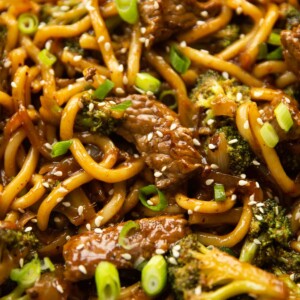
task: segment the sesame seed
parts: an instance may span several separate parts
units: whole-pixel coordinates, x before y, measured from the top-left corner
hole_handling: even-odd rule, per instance
[[[255,201],[255,194],[253,194],[249,196],[249,200],[251,201]]]
[[[209,166],[213,169],[218,169],[220,167],[216,164],[212,164]]]
[[[100,228],[95,228],[94,231],[96,233],[100,234],[104,231]]]
[[[86,228],[89,232],[91,230],[91,226],[88,222],[86,225]]]
[[[54,222],[58,223],[59,221],[60,223],[60,218],[59,217],[55,217],[54,220]]]
[[[79,265],[78,268],[81,273],[86,274],[87,274],[87,271],[84,265]]]
[[[165,253],[165,250],[161,249],[156,249],[155,252],[156,254],[161,255]]]
[[[9,68],[11,65],[12,64],[10,60],[6,59],[6,60],[3,65],[4,65],[5,68]]]
[[[20,258],[19,260],[19,264],[21,268],[23,267],[24,263],[24,258]]]
[[[154,204],[151,200],[147,200],[147,204],[151,206],[155,205]]]
[[[70,207],[71,205],[71,203],[69,202],[63,202],[62,205],[66,207]]]
[[[68,234],[66,237],[66,240],[70,240],[71,238],[70,234],[69,236]]]
[[[177,128],[177,124],[176,123],[172,123],[170,127],[170,130],[175,130]]]
[[[279,213],[279,207],[277,206],[273,209],[275,210],[275,214],[278,215]],[[297,219],[297,214],[296,217]],[[300,214],[299,217],[300,219]]]
[[[214,181],[214,179],[207,179],[205,182],[206,185],[211,185]]]
[[[44,182],[42,183],[43,187],[47,188],[51,187],[50,186],[49,182]]]
[[[207,119],[207,124],[210,125],[211,125],[216,121],[213,119],[209,119],[208,121]]]
[[[264,214],[264,209],[261,207],[258,208],[261,213]]]
[[[162,173],[163,172],[167,169],[167,166],[163,166],[161,169]]]
[[[178,251],[172,250],[172,253],[175,258],[179,258],[180,254]]]
[[[145,46],[148,47],[150,43],[150,40],[149,39],[145,39]]]
[[[180,46],[182,47],[186,47],[187,45],[186,41],[182,41],[181,43],[180,41]]]
[[[171,257],[168,259],[169,263],[170,263],[174,265],[177,265],[177,262],[175,258],[173,257]]]
[[[103,219],[103,216],[98,216],[94,219],[96,220],[94,221],[96,226],[99,227],[100,226]]]
[[[229,74],[226,72],[222,72],[222,74],[223,78],[228,79],[229,79]]]
[[[197,286],[194,291],[196,292],[194,293],[198,296],[201,295],[202,291],[202,287],[201,286]]]
[[[128,79],[126,75],[124,75],[123,78],[123,84],[126,85],[128,84]]]
[[[140,39],[139,37],[139,40],[141,43],[145,43],[146,38],[145,37],[141,37]]]
[[[93,111],[94,107],[94,103],[91,102],[88,107],[89,111]]]
[[[52,150],[52,145],[49,143],[45,143],[44,145],[47,149]]]
[[[51,75],[54,75],[55,73],[53,69],[50,69],[49,72]]]
[[[155,95],[154,94],[152,91],[148,91],[147,90],[146,95],[151,96]]]
[[[187,212],[189,215],[193,214],[193,211],[189,209]]]
[[[236,100],[239,102],[242,100],[243,96],[241,92],[238,92],[236,95]]]
[[[249,122],[247,119],[244,123],[243,127],[245,128],[243,129],[249,129]]]
[[[252,161],[253,165],[259,166],[260,164],[261,163],[256,160],[254,160]]]
[[[118,70],[121,72],[125,71],[124,70],[124,68],[123,64],[121,64],[118,66]]]
[[[208,147],[210,150],[213,150],[217,148],[217,146],[213,144],[209,144]]]
[[[154,173],[154,177],[156,177],[157,178],[162,176],[163,174],[159,171],[155,171]]]
[[[258,182],[255,183],[257,188],[260,188],[260,186]]]
[[[264,124],[261,118],[257,118],[257,120],[258,124],[263,125]]]
[[[293,282],[295,279],[295,274],[293,273],[291,275],[290,273],[290,278]]]
[[[140,30],[141,33],[144,34],[146,33],[146,28],[145,27],[141,27]]]
[[[200,146],[201,145],[198,139],[194,138],[193,140],[193,144],[196,146]]]
[[[125,254],[121,254],[121,257],[125,259],[126,260],[131,260],[132,257],[131,256],[129,253],[123,253]]]
[[[256,204],[257,204],[257,202],[253,200],[254,201],[249,201],[248,205],[252,206]]]
[[[21,208],[18,208],[18,211],[21,213],[25,213],[25,210]]]
[[[37,219],[36,218],[32,218],[34,219],[31,219],[32,224],[33,223],[37,223]]]
[[[12,80],[11,85],[14,89],[15,88],[17,87],[17,84],[13,81]]]
[[[115,89],[117,90],[115,90],[117,94],[124,94],[124,89],[119,87],[117,88]]]
[[[264,207],[266,205],[264,203],[260,202],[255,205],[258,207]]]
[[[98,41],[97,39],[98,43],[99,43],[103,42],[105,38],[103,37],[105,36],[99,36]]]
[[[262,242],[258,239],[256,237],[253,241],[255,244],[260,245],[261,243]]]
[[[242,174],[239,176],[243,179],[246,179],[246,174]]]
[[[199,20],[196,22],[197,26],[201,26],[205,24],[205,22],[201,20]]]
[[[150,132],[147,136],[147,140],[150,141],[152,140],[153,136],[153,132]]]
[[[159,3],[158,2],[154,2],[153,6],[155,9],[159,9]]]
[[[57,171],[53,173],[54,176],[58,176],[59,177],[63,175],[63,172],[61,171]]]
[[[260,215],[254,214],[256,215],[254,215],[257,220],[262,221],[263,219],[264,218]]]
[[[73,57],[73,60],[76,62],[80,61],[82,58],[82,56],[81,55],[77,55]]]
[[[26,227],[24,230],[24,232],[28,232],[32,231],[32,227],[28,226],[30,227]]]
[[[237,199],[237,195],[236,194],[232,194],[231,196],[231,200],[234,201]]]
[[[64,291],[61,285],[59,284],[57,284],[56,287],[57,291],[61,293],[62,295],[64,292]]]
[[[244,186],[248,184],[248,181],[244,180],[239,180],[238,185],[243,186]]]
[[[80,244],[75,248],[78,250],[80,250],[84,248],[84,244]]]
[[[108,192],[108,193],[110,196],[114,194],[114,189],[110,189]]]
[[[120,49],[120,52],[124,54],[125,53],[127,52],[127,48],[124,47]]]
[[[82,215],[84,208],[84,207],[80,205],[77,210],[78,212],[79,217],[81,215]]]
[[[197,212],[201,209],[201,206],[197,205],[196,207],[195,205],[194,211]]]
[[[104,47],[105,50],[108,51],[109,51],[111,46],[109,42],[105,42]]]
[[[237,139],[233,139],[229,141],[228,140],[228,144],[233,144],[238,142],[238,140]]]
[[[236,12],[238,15],[242,14],[243,11],[242,6],[241,8],[240,6],[236,8]]]
[[[200,14],[202,17],[207,18],[208,16],[208,12],[206,11],[202,11]]]
[[[159,137],[163,137],[163,133],[161,131],[157,130],[156,133]]]

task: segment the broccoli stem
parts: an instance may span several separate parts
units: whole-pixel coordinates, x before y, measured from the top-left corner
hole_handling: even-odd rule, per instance
[[[240,261],[245,262],[251,263],[254,259],[255,256],[258,249],[258,245],[252,241],[246,240],[241,250],[240,256],[239,259]]]
[[[220,288],[213,292],[208,293],[204,293],[201,295],[201,299],[206,300],[225,300],[232,297],[242,294],[248,293],[260,295],[260,294],[264,295],[268,294],[268,292],[265,286],[249,281],[245,280],[240,280],[242,281],[234,281]]]

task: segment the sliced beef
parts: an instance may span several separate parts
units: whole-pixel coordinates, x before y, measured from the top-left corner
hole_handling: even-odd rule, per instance
[[[297,77],[300,75],[300,25],[294,27],[290,30],[283,30],[281,33],[281,41],[283,48],[283,54],[288,67],[292,72],[294,72]]]
[[[96,266],[102,261],[108,261],[114,264],[120,269],[127,269],[132,268],[145,260],[150,259],[157,249],[161,249],[166,251],[177,241],[185,236],[189,231],[186,220],[178,216],[166,216],[162,217],[151,218],[138,220],[139,228],[130,234],[127,238],[126,245],[130,245],[130,249],[123,248],[118,242],[120,233],[125,223],[120,223],[117,225],[103,229],[102,233],[98,234],[94,232],[88,232],[74,236],[65,244],[63,254],[66,264],[65,276],[67,280],[74,281],[90,278],[94,275]]]
[[[118,134],[122,135],[126,140],[135,144],[137,149],[145,159],[147,165],[154,170],[155,181],[158,188],[166,188],[172,185],[180,182],[190,174],[201,166],[201,157],[194,145],[190,129],[184,127],[180,125],[177,115],[165,105],[144,95],[131,95],[121,101],[132,100],[132,105],[125,111],[124,120],[118,130]]]
[[[162,41],[167,39],[174,33],[188,29],[194,26],[197,22],[200,8],[198,6],[196,0],[141,0],[139,3],[139,9],[142,26],[146,28],[146,32],[142,35],[149,40],[149,47],[153,43]]]

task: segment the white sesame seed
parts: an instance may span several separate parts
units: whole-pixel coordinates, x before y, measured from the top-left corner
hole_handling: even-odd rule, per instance
[[[253,165],[259,166],[260,164],[261,163],[256,160],[254,160],[252,161]]]
[[[150,141],[152,140],[153,136],[153,132],[150,132],[147,136],[147,140]]]
[[[71,203],[69,202],[62,202],[62,205],[66,207],[70,207],[71,205]]]
[[[181,250],[181,246],[178,244],[174,246],[173,249],[177,251],[180,251]]]
[[[207,179],[205,182],[205,184],[209,186],[210,185],[214,182],[214,179]]]
[[[255,205],[258,207],[264,207],[266,205],[262,202],[259,202]]]
[[[290,278],[293,282],[295,279],[295,274],[293,273],[291,275],[290,273]]]
[[[32,231],[32,227],[30,225],[28,228],[27,226],[24,230],[24,232],[28,232]]]
[[[157,178],[162,176],[163,174],[159,171],[155,171],[154,173],[154,177],[156,177]]]
[[[18,208],[18,211],[21,213],[25,213],[25,210],[21,208]]]
[[[147,90],[146,95],[151,96],[155,95],[154,94],[152,91],[148,91]]]
[[[59,221],[60,223],[60,218],[59,217],[55,217],[54,220],[54,222],[58,223]]]
[[[120,87],[117,87],[119,88],[115,88],[117,89],[115,90],[117,94],[124,94],[124,89]]]
[[[64,291],[61,285],[59,284],[57,284],[56,287],[57,291],[62,294],[64,293]]]
[[[153,6],[155,9],[159,9],[159,3],[155,1],[153,5]]]
[[[109,42],[105,42],[104,47],[105,50],[108,51],[109,51],[111,46]]]
[[[193,210],[190,210],[190,208],[187,212],[189,215],[193,214]]]
[[[161,131],[157,130],[156,133],[159,137],[163,137],[163,133]]]
[[[231,196],[231,200],[234,201],[237,199],[237,195],[236,194],[232,194]]]
[[[246,174],[240,174],[240,176],[242,179],[246,179]]]
[[[148,200],[146,201],[148,205],[153,206],[155,204],[150,200]]]
[[[91,226],[88,222],[86,225],[86,228],[89,232],[91,230]]]
[[[128,79],[126,75],[124,75],[123,78],[123,84],[126,85],[128,84]]]
[[[252,206],[256,204],[257,204],[257,202],[253,200],[254,201],[249,201],[248,205]]]
[[[261,207],[258,208],[261,213],[264,214],[264,209]]]
[[[179,258],[180,254],[178,251],[172,250],[173,257],[178,258]]]
[[[207,123],[209,126],[213,124],[215,121],[214,119],[209,119],[208,118]]]
[[[84,207],[80,205],[77,210],[78,212],[79,217],[81,215],[82,215],[84,208]]]
[[[213,150],[217,148],[217,146],[213,144],[209,144],[208,147],[210,150]]]
[[[34,219],[31,219],[32,224],[33,223],[37,223],[37,219],[36,218],[32,218]]]
[[[264,124],[261,118],[257,118],[257,123],[261,125],[263,125]]]
[[[201,296],[202,291],[202,287],[201,286],[197,286],[194,291],[195,291],[195,295],[199,296],[200,294]]]
[[[163,172],[167,169],[167,166],[163,166],[161,169],[162,173]]]
[[[124,54],[125,53],[127,52],[127,48],[124,47],[120,49],[120,52]]]
[[[10,60],[8,59],[6,59],[3,65],[4,65],[5,68],[9,68],[11,65],[12,64]]]
[[[180,46],[182,47],[186,47],[187,45],[186,41],[182,41],[181,43],[180,41]]]
[[[206,11],[202,11],[200,14],[202,17],[207,18],[208,16],[208,12]]]
[[[141,27],[140,30],[141,33],[144,34],[146,33],[146,28],[145,27]]]
[[[104,231],[100,228],[95,228],[94,231],[96,233],[100,234]]]
[[[121,257],[125,259],[126,260],[131,260],[132,257],[131,256],[129,253],[123,253],[125,254],[121,254]]]
[[[279,207],[277,206],[273,209],[275,209],[275,215],[278,215],[279,213]],[[300,219],[300,214],[299,217]],[[296,216],[297,218],[297,215]]]
[[[24,263],[24,258],[20,258],[19,260],[19,264],[21,268],[23,267]]]
[[[196,207],[195,205],[194,211],[197,212],[201,209],[201,206],[197,205]]]
[[[87,274],[87,271],[84,265],[79,265],[78,268],[81,273],[86,274]]]
[[[94,103],[90,102],[92,103],[89,103],[88,109],[90,110],[88,111],[93,111],[94,107]]]
[[[66,240],[70,240],[71,238],[70,234],[69,236],[68,234],[66,237]]]
[[[84,244],[80,244],[75,248],[78,250],[80,250],[84,248]]]
[[[103,37],[105,36],[99,36],[98,41],[97,39],[98,43],[99,43],[103,42],[105,38]]]
[[[54,176],[58,176],[59,177],[63,175],[63,172],[61,171],[57,171],[53,173]]]
[[[108,192],[108,193],[110,196],[114,194],[114,189],[110,189]]]
[[[139,37],[139,40],[141,43],[145,43],[146,38],[145,37],[141,37],[140,39]]]
[[[198,139],[194,138],[193,140],[193,144],[196,146],[200,146],[201,145]]]
[[[161,249],[156,249],[155,252],[156,254],[161,255],[165,253],[165,250]]]
[[[260,245],[261,243],[262,242],[258,239],[256,237],[253,241],[255,244]]]
[[[222,75],[224,79],[229,79],[229,74],[226,72],[222,72]]]
[[[80,61],[82,58],[82,56],[81,55],[77,55],[73,57],[73,60],[76,62]]]
[[[170,129],[171,131],[176,129],[177,128],[177,124],[176,123],[172,123],[170,127]]]
[[[213,169],[218,169],[220,167],[216,164],[212,164],[209,166]]]
[[[199,19],[196,23],[197,26],[201,26],[205,24],[205,21],[200,20]]]
[[[238,142],[238,140],[237,139],[233,139],[229,141],[228,140],[228,144],[233,144]]]
[[[125,71],[124,70],[124,68],[123,64],[121,64],[118,66],[118,70],[121,72]]]
[[[96,220],[94,221],[96,226],[99,227],[100,226],[103,219],[103,216],[98,216],[94,219]]]
[[[249,196],[249,200],[251,201],[255,201],[255,194],[253,194]]]
[[[264,218],[260,215],[254,214],[256,215],[254,215],[257,220],[262,221],[263,219]]]
[[[244,186],[248,184],[248,181],[244,180],[239,180],[238,185],[243,186]]]
[[[238,15],[242,14],[243,11],[242,6],[241,8],[240,6],[236,8],[236,12]]]
[[[257,188],[260,188],[260,186],[258,182],[255,183]]]
[[[249,129],[249,122],[247,119],[244,123],[243,127],[245,128],[243,129]]]
[[[238,92],[236,95],[236,101],[240,102],[242,100],[243,96],[241,92]]]
[[[40,83],[43,87],[46,83],[45,80],[41,80]]]
[[[16,88],[17,86],[17,85],[13,80],[11,83],[11,87]]]
[[[173,257],[171,257],[168,259],[169,263],[170,263],[174,265],[177,265],[177,262],[175,258]]]

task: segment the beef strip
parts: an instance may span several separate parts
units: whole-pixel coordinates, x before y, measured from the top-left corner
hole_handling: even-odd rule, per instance
[[[145,159],[146,164],[152,169],[154,169],[155,181],[158,188],[166,188],[180,182],[190,174],[201,166],[201,157],[194,145],[192,137],[191,130],[180,125],[177,115],[165,105],[144,95],[131,95],[120,101],[131,100],[133,104],[125,111],[124,120],[118,129],[117,133],[123,136],[127,141],[135,144],[137,149]]]
[[[294,72],[297,77],[300,75],[300,25],[294,27],[290,30],[283,30],[281,33],[281,41],[283,48],[283,54],[288,67],[292,72]]]
[[[146,32],[142,35],[149,41],[148,47],[150,47],[153,43],[162,41],[167,39],[174,33],[188,29],[194,26],[197,22],[200,9],[197,4],[197,0],[155,0],[157,1],[149,0],[141,0],[139,3],[139,9],[142,26],[146,28]]]
[[[66,264],[65,279],[72,281],[78,281],[84,279],[90,278],[94,275],[96,267],[100,261],[108,261],[114,264],[120,269],[127,269],[132,268],[144,260],[150,259],[157,249],[161,249],[166,251],[177,241],[189,233],[188,225],[186,220],[179,216],[164,216],[155,218],[141,219],[136,221],[139,225],[139,229],[131,233],[127,238],[126,244],[130,245],[131,249],[124,249],[118,242],[120,233],[125,223],[120,223],[114,226],[105,228],[101,234],[93,232],[86,232],[72,237],[64,246],[63,254]],[[82,265],[85,268],[82,271]]]

